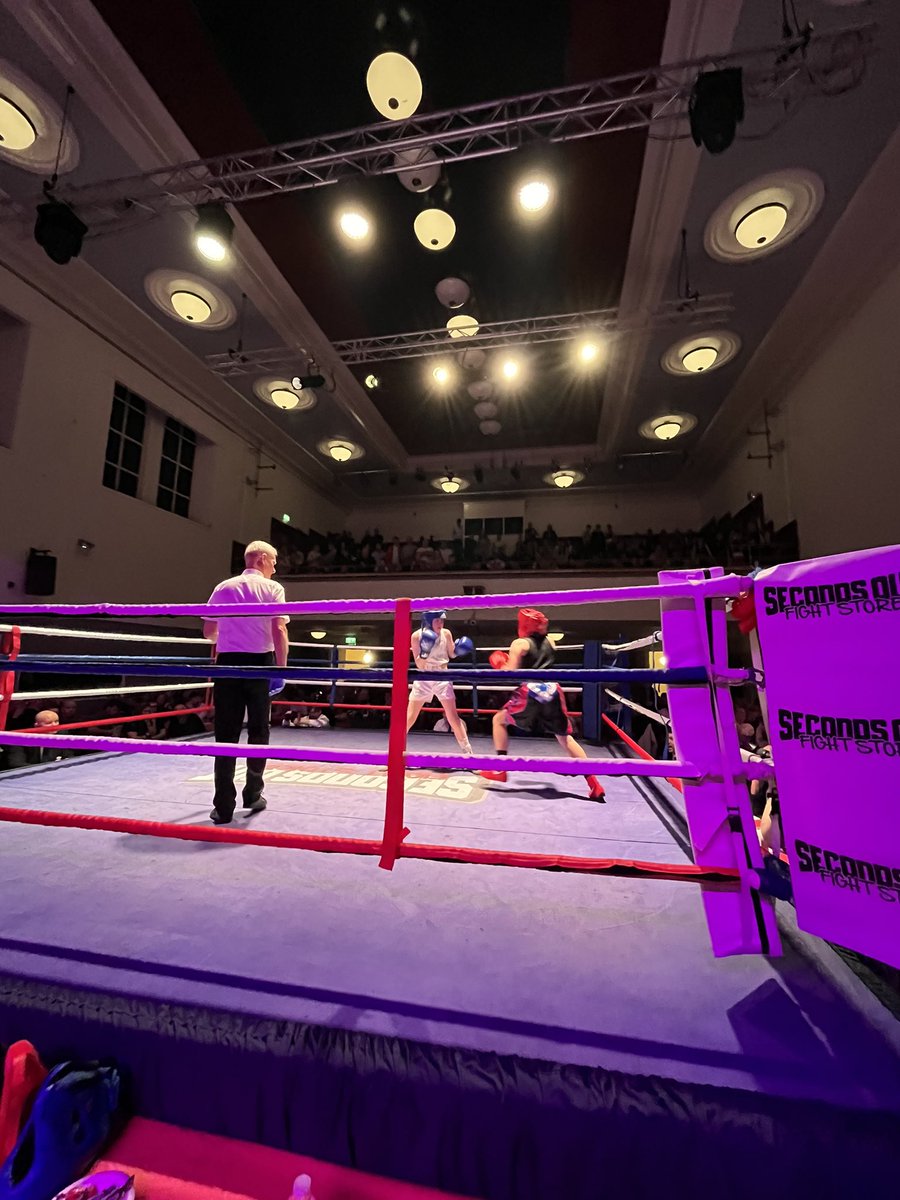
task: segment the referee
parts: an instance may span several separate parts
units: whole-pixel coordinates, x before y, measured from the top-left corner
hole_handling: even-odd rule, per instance
[[[286,666],[288,654],[287,616],[233,616],[203,623],[203,636],[217,645],[217,665],[264,666]],[[249,744],[269,744],[270,697],[283,689],[285,680],[262,677],[246,677],[239,679],[219,679],[213,684],[214,735],[217,742],[235,743],[239,740],[246,710]],[[241,574],[224,580],[215,587],[208,601],[210,605],[238,605],[285,602],[285,588],[273,579],[277,561],[277,550],[267,542],[257,540],[250,543],[244,553],[245,569]],[[215,784],[214,807],[209,817],[216,824],[231,823],[236,806],[235,759],[231,757],[215,757]],[[248,758],[246,780],[242,794],[243,806],[250,816],[267,808],[263,790],[266,759]]]

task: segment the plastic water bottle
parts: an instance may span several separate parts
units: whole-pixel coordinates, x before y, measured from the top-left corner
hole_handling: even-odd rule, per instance
[[[311,1177],[307,1174],[300,1174],[294,1182],[290,1200],[314,1200],[311,1188]]]

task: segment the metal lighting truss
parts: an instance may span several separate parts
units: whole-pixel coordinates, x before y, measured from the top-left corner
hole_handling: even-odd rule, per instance
[[[211,201],[235,203],[330,185],[345,180],[409,171],[415,167],[417,154],[429,161],[456,162],[511,152],[536,142],[565,142],[625,130],[669,125],[686,117],[687,102],[699,71],[743,67],[745,96],[752,101],[778,101],[788,107],[811,93],[824,90],[837,71],[853,71],[850,86],[858,81],[874,38],[875,24],[803,35],[770,46],[654,67],[601,80],[415,117],[403,122],[381,122],[328,136],[316,137],[238,154],[229,154],[177,164],[128,177],[77,186],[60,184],[54,197],[71,205],[95,235],[131,225],[138,220]],[[22,208],[10,199],[0,201],[0,220],[21,219]]]
[[[649,318],[619,322],[617,308],[610,308],[481,324],[476,335],[452,337],[444,327],[427,330],[334,342],[333,348],[344,363],[350,365],[377,363],[430,356],[448,352],[463,352],[470,347],[481,349],[564,341],[581,334],[615,334],[648,328],[665,328],[682,324],[723,324],[733,312],[730,292],[692,300],[678,299],[664,302]],[[214,372],[225,378],[283,369],[298,372],[298,362],[309,358],[304,350],[275,347],[253,351],[209,354],[205,361]]]

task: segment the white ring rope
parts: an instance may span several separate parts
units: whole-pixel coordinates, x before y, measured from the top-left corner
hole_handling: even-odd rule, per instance
[[[635,650],[649,647],[662,642],[662,632],[658,630],[652,634],[640,639],[631,642],[618,644],[612,644],[602,643],[601,647],[604,651],[614,653]]]
[[[605,693],[619,703],[659,723],[668,729],[671,723],[670,720],[654,710],[649,709],[623,697],[609,688],[604,688]]]
[[[23,634],[84,639],[141,642],[154,642],[170,644],[181,643],[210,645],[207,639],[200,636],[152,635],[113,631],[61,629],[52,627],[0,624],[0,632],[10,632],[17,629]],[[290,641],[288,646],[296,648],[336,649],[348,651],[393,651],[392,645],[349,645],[345,643],[331,643],[323,641]],[[556,645],[555,650],[584,650],[584,644]],[[479,647],[480,651],[487,653],[497,650],[508,650],[508,645]]]

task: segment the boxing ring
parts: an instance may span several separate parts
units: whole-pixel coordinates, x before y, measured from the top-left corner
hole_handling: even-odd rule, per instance
[[[786,1129],[785,1188],[816,1146],[815,1179],[843,1178],[825,1147],[851,1126],[878,1163],[900,1113],[900,1038],[827,946],[798,932],[789,907],[769,893],[747,795],[747,780],[771,775],[771,764],[744,761],[727,710],[731,688],[755,676],[727,665],[725,605],[749,586],[746,579],[696,571],[670,574],[654,587],[504,596],[288,603],[277,610],[292,615],[390,613],[394,622],[391,669],[290,666],[276,672],[290,681],[381,687],[391,720],[387,730],[274,728],[267,753],[267,812],[222,828],[209,824],[213,756],[247,754],[246,745],[15,732],[0,733],[0,744],[98,752],[0,774],[0,1042],[22,1035],[128,1063],[143,1114],[215,1132],[247,1134],[247,1114],[258,1140],[473,1196],[591,1196],[599,1172],[648,1197],[679,1169],[711,1185],[735,1155],[760,1154]],[[490,609],[658,598],[666,669],[560,667],[552,676],[568,688],[665,682],[678,757],[664,762],[635,757],[625,738],[584,761],[564,757],[554,744],[520,737],[503,760],[473,736],[473,759],[442,753],[445,736],[405,732],[411,608]],[[164,688],[203,691],[210,677],[277,673],[271,668],[221,668],[193,655],[32,655],[18,626],[5,633],[3,702],[18,698],[13,673],[165,678]],[[267,610],[186,605],[32,606],[27,619],[96,617],[224,617]],[[453,669],[454,682],[498,690],[497,674],[476,665]],[[727,1185],[733,1196],[755,1195],[760,1184],[732,1167]],[[588,802],[579,775],[601,775],[607,803]],[[523,1137],[532,1148],[527,1180],[513,1168]],[[503,765],[510,782],[488,783],[475,772]],[[637,1164],[652,1128],[658,1158]],[[542,673],[504,672],[514,681]]]

